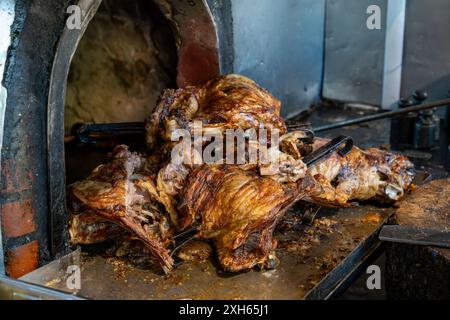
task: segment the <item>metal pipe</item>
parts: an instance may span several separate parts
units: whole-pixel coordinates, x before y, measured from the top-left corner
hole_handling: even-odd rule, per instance
[[[319,127],[313,129],[314,132],[320,132],[351,125],[373,121],[385,118],[388,118],[412,112],[416,112],[450,105],[450,98],[434,102],[421,104],[390,111],[384,112],[344,121]],[[131,123],[94,124],[87,124],[76,126],[73,130],[75,135],[83,142],[88,143],[92,143],[96,141],[95,139],[89,137],[90,134],[95,133],[105,133],[109,134],[116,133],[131,133],[136,132],[141,133],[145,133],[145,124],[142,122],[133,122]],[[288,124],[287,129],[292,130],[305,129],[305,124]]]
[[[450,105],[450,99],[445,99],[434,102],[426,103],[422,104],[391,111],[365,116],[336,123],[322,126],[313,129],[314,132],[321,132],[342,127],[363,123],[382,119],[394,117],[399,115],[408,113],[413,112],[417,112],[421,111]],[[293,129],[297,128],[301,126],[299,123],[295,125],[288,125],[288,129]]]

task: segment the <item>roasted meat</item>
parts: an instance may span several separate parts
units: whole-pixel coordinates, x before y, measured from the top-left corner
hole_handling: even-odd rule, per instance
[[[243,170],[236,166],[209,166],[205,165],[193,171],[188,177],[186,186],[182,195],[183,202],[180,207],[180,214],[185,215],[193,225],[199,225],[199,237],[206,239],[213,239],[218,255],[219,262],[225,270],[234,272],[251,268],[255,266],[268,267],[273,267],[276,261],[274,250],[277,242],[272,237],[273,230],[285,212],[294,202],[297,195],[295,190],[288,187],[267,177],[262,177],[256,172]]]
[[[271,267],[276,259],[274,252],[276,244],[272,237],[273,230],[288,208],[297,201],[301,200],[328,207],[344,207],[355,205],[350,200],[361,201],[372,199],[384,202],[399,200],[410,185],[413,177],[413,165],[405,157],[373,148],[364,151],[356,147],[348,154],[342,157],[336,152],[309,168],[304,179],[300,179],[295,183],[263,176],[255,170],[244,170],[238,166],[203,166],[193,171],[188,177],[185,188],[181,195],[182,203],[179,214],[184,218],[187,225],[199,225],[200,238],[213,239],[217,250],[219,261],[224,269],[233,272],[248,269],[254,266]],[[328,141],[319,139],[315,143],[316,148]]]
[[[199,229],[197,237],[214,242],[220,263],[226,271],[239,271],[258,266],[265,268],[275,267],[277,260],[275,254],[276,243],[272,235],[274,229],[289,207],[299,200],[326,207],[346,207],[354,205],[354,201],[374,200],[384,202],[399,201],[411,184],[414,174],[412,163],[405,157],[377,149],[362,150],[356,147],[344,157],[336,153],[307,168],[302,158],[328,141],[323,139],[313,140],[306,130],[286,133],[286,127],[280,115],[280,102],[269,93],[247,78],[237,75],[228,75],[209,81],[206,85],[165,91],[155,111],[146,122],[146,140],[149,152],[148,156],[131,152],[124,146],[118,146],[114,152],[110,162],[95,169],[87,179],[70,186],[68,190],[68,202],[71,215],[69,228],[72,242],[82,244],[98,242],[127,232],[129,236],[140,239],[157,259],[167,273],[172,268],[173,262],[168,247],[175,233],[190,229]],[[227,129],[246,131],[244,154],[235,149],[214,151],[214,155],[219,155],[219,161],[204,164],[202,156],[213,142],[202,137],[199,149],[195,135],[201,124],[201,136],[213,132],[221,137],[227,136]],[[237,160],[239,155],[246,161],[232,164],[222,161],[230,154]],[[183,129],[189,133],[189,138],[175,139]],[[258,151],[256,161],[249,161],[256,147]],[[254,129],[257,138],[246,133]]]
[[[300,159],[313,151],[312,141],[309,141],[308,134],[312,132],[308,130],[304,131],[299,130],[295,131],[292,131],[288,133],[283,135],[280,139],[280,147],[279,145],[281,151],[292,156],[296,159]]]
[[[302,154],[305,155],[308,153],[308,149],[300,140],[305,137],[305,133],[301,131],[296,131],[284,135],[280,138],[279,145],[273,146],[267,149],[263,148],[259,152],[260,158],[257,167],[260,175],[268,177],[278,182],[285,183],[297,182],[300,179],[305,178],[306,166],[302,160]]]
[[[204,241],[195,240],[189,242],[185,245],[181,247],[176,256],[184,261],[196,262],[194,261],[204,261],[208,259],[212,253],[212,249],[209,243],[207,243]]]
[[[146,129],[147,129],[146,140],[150,149],[161,152],[160,148],[166,151],[170,151],[174,144],[171,139],[174,132],[179,129],[185,129],[191,131],[193,122],[198,121],[202,123],[204,130],[212,129],[216,130],[237,129],[256,129],[263,127],[270,131],[275,128],[280,130],[280,136],[286,132],[286,126],[280,115],[281,103],[268,92],[253,81],[243,76],[231,74],[210,81],[202,86],[188,87],[176,90],[168,89],[163,92],[162,98],[152,116],[148,119]]]
[[[126,232],[123,228],[101,217],[94,211],[88,211],[83,213],[69,216],[69,228],[68,228],[71,244],[92,244],[99,243],[110,240],[122,235]]]
[[[363,150],[355,146],[351,152],[342,157],[336,152],[314,165],[308,168],[306,176],[300,183],[299,190],[307,195],[302,199],[313,203],[328,207],[347,207],[352,205],[351,201],[376,200],[382,202],[394,202],[400,200],[410,186],[414,177],[414,165],[404,156],[374,148]],[[316,139],[313,148],[317,148],[329,141],[324,139]]]
[[[162,98],[155,111],[147,121],[146,134],[146,140],[151,152],[161,154],[164,161],[158,175],[158,187],[167,196],[172,208],[176,207],[179,201],[179,192],[184,184],[186,176],[192,169],[194,164],[202,164],[201,155],[193,146],[193,141],[172,141],[173,135],[177,135],[180,129],[184,129],[194,134],[196,120],[202,125],[201,135],[207,135],[214,131],[226,136],[225,129],[255,129],[258,135],[261,129],[265,129],[269,143],[265,152],[261,152],[256,163],[245,163],[240,167],[247,170],[259,170],[261,175],[268,176],[279,182],[294,182],[305,176],[306,167],[300,157],[300,152],[305,146],[298,142],[300,138],[304,137],[304,133],[299,131],[294,134],[282,135],[287,131],[284,122],[280,116],[280,102],[250,79],[237,75],[227,75],[210,81],[202,86],[188,87],[175,90],[169,89],[164,91]],[[281,151],[277,148],[270,148],[272,129],[279,129],[280,141],[286,148]],[[187,143],[192,154],[186,154],[185,150],[176,151],[177,156],[181,157],[184,161],[175,161],[171,158],[176,148],[183,147],[182,143]],[[177,218],[171,209],[171,218],[174,225],[179,229],[186,227],[185,221]],[[247,151],[250,145],[256,148],[257,141],[247,140]],[[208,146],[207,142],[202,141],[202,152]]]
[[[148,248],[159,260],[161,265],[165,271],[170,271],[174,263],[166,247],[173,233],[160,192],[157,190],[155,181],[147,170],[147,162],[146,158],[136,153],[130,152],[127,147],[122,145],[115,148],[110,163],[97,167],[87,179],[72,185],[68,188],[69,209],[72,215],[95,215],[104,220],[109,221],[125,229],[132,235],[144,242]],[[73,216],[71,222],[72,235],[83,234],[73,228],[82,228],[79,223],[84,220]],[[72,242],[77,242],[78,237],[72,237]]]

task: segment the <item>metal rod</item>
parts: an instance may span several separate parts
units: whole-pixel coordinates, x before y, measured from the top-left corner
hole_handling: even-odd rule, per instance
[[[351,125],[363,123],[396,116],[412,112],[416,112],[450,105],[450,98],[444,100],[416,105],[395,110],[361,117],[319,127],[313,129],[314,132],[320,132]],[[96,133],[129,133],[134,132],[138,133],[145,132],[145,124],[142,122],[132,122],[128,123],[96,124],[87,124],[79,126],[75,131],[80,140],[85,141],[89,140],[89,134]],[[304,129],[305,124],[288,124],[287,127],[293,130]]]
[[[120,134],[145,133],[145,122],[126,122],[124,123],[118,123],[96,124],[78,124],[73,127],[72,131],[74,134],[81,142],[89,144],[95,144],[99,140],[97,136],[90,136],[99,134],[109,136],[113,134]]]
[[[340,136],[335,138],[328,143],[318,149],[302,158],[302,161],[308,166],[309,166],[326,157],[333,152],[336,151],[342,156],[344,156],[349,153],[352,149],[354,144],[352,138],[347,136]],[[341,148],[342,144],[344,146]]]
[[[96,124],[90,124],[82,125],[78,130],[83,133],[102,132],[145,132],[145,124],[142,122],[125,122],[123,123],[118,123]]]
[[[450,99],[445,99],[434,102],[426,103],[409,107],[407,107],[396,110],[375,114],[353,119],[347,120],[340,122],[319,127],[313,129],[314,132],[320,132],[338,128],[372,121],[393,117],[403,114],[441,107],[450,105]],[[299,127],[302,125],[288,125],[288,129],[294,129]]]

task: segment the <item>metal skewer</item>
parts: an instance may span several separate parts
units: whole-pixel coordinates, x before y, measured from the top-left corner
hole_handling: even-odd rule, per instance
[[[109,137],[113,135],[141,134],[145,133],[145,122],[125,122],[123,123],[118,123],[96,124],[79,124],[74,126],[72,130],[73,134],[80,142],[88,144],[94,144],[98,142],[100,136]]]
[[[332,124],[321,126],[313,129],[314,132],[320,132],[352,125],[368,122],[381,119],[394,117],[400,115],[408,113],[415,112],[442,107],[450,105],[450,99],[439,100],[439,101],[421,104],[403,108],[398,110],[389,111],[380,113],[357,118],[344,121]],[[287,126],[289,130],[295,130],[298,128],[303,128],[305,124],[293,124]]]
[[[347,136],[338,136],[326,144],[309,154],[302,158],[302,161],[308,166],[309,166],[324,158],[325,158],[333,152],[337,151],[339,155],[344,156],[349,153],[352,149],[354,144],[352,138]]]
[[[98,139],[97,135],[126,134],[135,133],[145,133],[145,124],[142,122],[131,122],[129,123],[94,124],[87,124],[77,125],[73,130],[76,137],[83,143],[95,143]],[[442,107],[450,105],[450,99],[439,100],[439,101],[421,104],[403,108],[398,110],[389,111],[380,113],[357,118],[318,127],[313,129],[314,132],[321,132],[357,124],[393,117],[404,114]],[[308,125],[303,124],[287,124],[288,131],[305,129]]]

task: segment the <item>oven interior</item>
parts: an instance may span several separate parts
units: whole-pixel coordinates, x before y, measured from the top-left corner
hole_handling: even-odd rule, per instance
[[[89,123],[110,123],[143,121],[152,111],[163,88],[176,88],[177,53],[175,33],[170,24],[156,4],[151,1],[136,0],[131,2],[115,1],[103,1],[81,40],[72,62],[68,78],[65,105],[65,122],[64,126],[65,136],[66,185],[69,185],[84,178],[97,166],[105,161],[109,152],[120,142],[130,145],[132,150],[138,150],[144,145],[143,136],[138,134],[126,137],[124,141],[114,141],[114,137],[93,145],[81,143],[75,138],[77,125]]]

